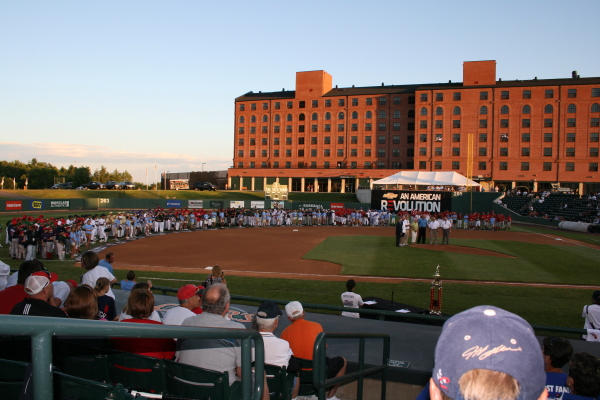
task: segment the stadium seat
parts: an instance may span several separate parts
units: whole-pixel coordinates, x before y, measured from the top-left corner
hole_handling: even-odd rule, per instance
[[[190,365],[169,360],[162,360],[165,366],[167,391],[171,395],[194,398],[209,398],[212,400],[236,400],[241,398],[241,386],[240,382],[235,382],[230,388],[228,372],[221,372],[209,370]]]
[[[267,376],[267,382],[270,394],[270,400],[290,400],[292,393],[295,375],[286,373],[286,367],[282,367],[265,364],[265,372]]]
[[[14,399],[18,399],[23,385],[25,372],[26,368],[28,364],[23,362],[0,359],[0,391],[2,399],[10,400]]]
[[[300,372],[300,381],[299,396],[308,396],[315,395],[317,392],[313,384],[313,360],[300,359],[296,359],[301,363],[302,369]]]
[[[121,384],[126,388],[130,390],[136,390],[155,393],[166,393],[166,387],[163,360],[131,353],[112,350],[107,350],[106,354],[108,361],[110,380],[113,384]]]
[[[81,378],[104,383],[110,383],[111,381],[107,357],[100,348],[89,347],[66,341],[56,341],[53,352],[54,363],[63,373]]]
[[[58,400],[124,400],[133,399],[134,397],[126,391],[121,384],[113,385],[97,382],[76,377],[70,375],[54,371],[54,398]]]

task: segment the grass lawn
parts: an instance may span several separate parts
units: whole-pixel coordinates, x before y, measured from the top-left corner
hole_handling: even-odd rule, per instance
[[[514,223],[512,229],[519,232],[532,232],[551,235],[554,235],[593,244],[600,245],[600,235],[587,233],[568,231],[564,230],[540,227],[531,226],[527,225],[522,225],[514,226]]]

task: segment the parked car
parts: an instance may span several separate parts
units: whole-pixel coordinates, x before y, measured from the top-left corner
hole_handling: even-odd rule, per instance
[[[119,182],[119,188],[125,190],[131,190],[135,189],[135,185],[133,182],[125,181],[123,182]]]
[[[105,183],[105,188],[110,190],[111,189],[118,189],[115,186],[119,184],[119,182],[113,181],[109,181]]]
[[[68,183],[59,183],[52,186],[51,189],[59,190],[62,189],[73,189],[71,182],[66,182]]]
[[[83,186],[83,188],[92,190],[101,189],[105,189],[106,187],[106,185],[100,182],[94,181],[81,185]]]
[[[211,191],[216,191],[217,189],[217,187],[211,183],[209,182],[195,182],[192,187],[194,190],[198,191],[198,190],[202,191],[206,190]]]

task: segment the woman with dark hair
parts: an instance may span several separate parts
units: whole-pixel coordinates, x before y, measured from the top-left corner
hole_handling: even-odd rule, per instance
[[[74,288],[70,293],[65,302],[64,310],[70,318],[87,319],[93,320],[97,319],[98,313],[98,305],[96,296],[92,288],[86,285],[82,285]]]
[[[117,278],[113,275],[104,267],[98,266],[99,260],[98,255],[92,251],[86,251],[81,258],[81,262],[82,266],[87,272],[81,277],[81,285],[87,285],[93,288],[100,277],[104,277],[108,279],[110,284],[111,285],[117,282]],[[106,295],[107,295],[115,299],[115,296],[111,288],[109,285]]]
[[[113,338],[111,341],[114,349],[138,354],[151,357],[160,358],[172,359],[175,354],[176,343],[174,339],[162,338]],[[158,322],[150,319],[149,318],[154,310],[154,296],[149,290],[143,289],[132,291],[129,297],[127,305],[132,317],[131,319],[125,319],[121,322],[130,323],[136,323],[158,325],[163,325],[162,322]]]
[[[115,300],[111,297],[106,294],[110,288],[109,282],[108,278],[102,277],[97,280],[94,290],[97,297],[98,309],[98,320],[104,320],[113,321],[118,320],[117,316],[116,305]]]
[[[149,279],[147,282],[138,282],[133,286],[131,291],[132,293],[137,290],[146,290],[152,293],[151,288],[152,290],[152,283]],[[129,303],[126,303],[118,319],[120,321],[133,318],[129,309]],[[157,311],[153,310],[151,315],[150,315],[149,319],[158,322],[162,322],[161,318]]]

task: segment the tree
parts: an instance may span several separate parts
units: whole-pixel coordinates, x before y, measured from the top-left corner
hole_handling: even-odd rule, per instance
[[[106,183],[106,182],[111,180],[110,178],[110,174],[106,168],[103,164],[100,168],[95,170],[92,176],[92,181],[97,181],[102,183]]]

